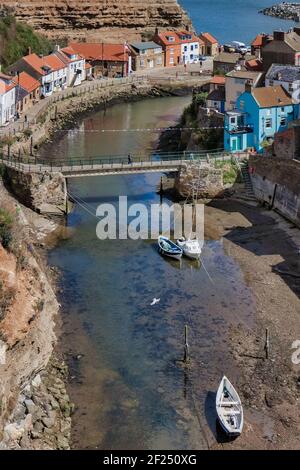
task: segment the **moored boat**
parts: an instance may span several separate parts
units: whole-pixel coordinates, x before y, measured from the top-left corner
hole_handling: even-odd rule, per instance
[[[243,427],[243,409],[241,401],[239,396],[237,392],[234,387],[226,376],[224,376],[221,381],[217,392],[216,399],[216,409],[219,421],[222,427],[226,433],[230,436],[238,436],[241,434]]]
[[[158,241],[158,247],[159,253],[160,253],[164,256],[165,256],[169,257],[173,259],[180,260],[182,256],[183,252],[184,251],[173,242],[167,238],[163,236],[159,236]]]
[[[177,240],[177,246],[178,246],[183,250],[183,254],[188,257],[192,259],[199,259],[201,254],[201,246],[198,240],[199,239],[189,239],[191,238],[186,239],[183,237]]]

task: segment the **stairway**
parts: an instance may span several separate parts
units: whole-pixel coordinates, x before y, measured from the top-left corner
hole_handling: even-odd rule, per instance
[[[243,180],[245,185],[246,195],[247,199],[255,201],[256,200],[251,180],[249,173],[249,169],[248,162],[247,160],[243,160],[240,165],[241,172]]]

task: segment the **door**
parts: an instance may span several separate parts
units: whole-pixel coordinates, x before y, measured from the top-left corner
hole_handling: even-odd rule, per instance
[[[231,144],[231,148],[232,152],[238,151],[237,150],[237,139],[235,136],[233,139],[232,137]]]

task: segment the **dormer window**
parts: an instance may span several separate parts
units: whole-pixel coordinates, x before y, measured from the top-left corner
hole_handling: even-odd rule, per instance
[[[169,42],[174,42],[175,41],[175,37],[173,36],[168,36],[167,39]]]

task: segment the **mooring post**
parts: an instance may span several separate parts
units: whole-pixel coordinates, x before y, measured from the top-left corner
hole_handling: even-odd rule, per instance
[[[68,180],[69,179],[65,178],[65,191],[66,195],[65,200],[65,214],[68,215],[68,186],[67,184]]]
[[[267,359],[269,359],[269,351],[270,343],[269,334],[269,330],[270,329],[266,328],[265,345],[266,360]]]
[[[185,342],[184,349],[184,356],[183,361],[186,365],[188,363],[189,359],[189,352],[188,335],[188,327],[189,326],[185,325],[184,330],[184,338]]]

